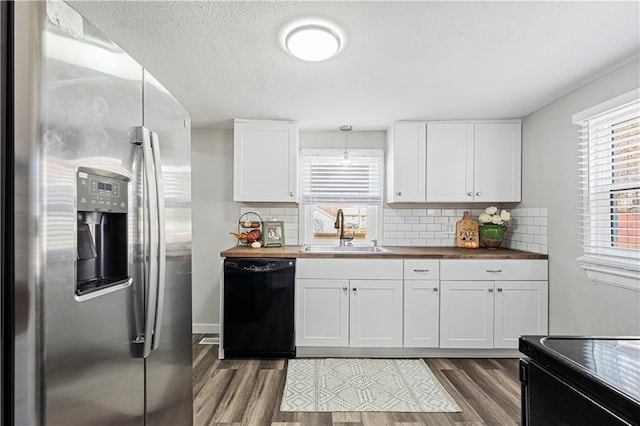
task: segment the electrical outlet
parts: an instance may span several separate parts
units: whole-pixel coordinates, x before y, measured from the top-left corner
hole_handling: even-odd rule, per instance
[[[455,234],[455,223],[445,223],[444,226],[444,233],[447,234]]]

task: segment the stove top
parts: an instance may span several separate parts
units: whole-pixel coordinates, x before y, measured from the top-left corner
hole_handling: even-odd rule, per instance
[[[610,337],[529,336],[525,338],[529,343],[572,368],[581,371],[585,374],[614,388],[640,403],[640,338]]]
[[[558,354],[577,364],[598,378],[634,398],[640,402],[640,339],[608,338],[571,338],[548,337],[541,339],[541,343]]]

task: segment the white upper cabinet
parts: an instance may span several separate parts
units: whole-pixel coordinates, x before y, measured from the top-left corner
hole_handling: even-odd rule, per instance
[[[296,122],[282,121],[241,120],[237,118],[234,122],[234,201],[271,202],[298,202],[298,126]]]
[[[477,123],[427,122],[426,202],[519,202],[521,198],[521,132],[520,123]]]
[[[427,123],[427,163],[426,186],[426,201],[446,202],[473,201],[474,128],[474,124],[442,123]]]
[[[474,167],[474,201],[501,202],[521,202],[521,127],[519,123],[499,124],[485,123],[487,124],[475,124]]]
[[[389,129],[387,133],[388,144],[387,149],[388,156],[387,161],[387,202],[391,203],[412,202],[425,202],[426,150],[426,122],[395,122]]]

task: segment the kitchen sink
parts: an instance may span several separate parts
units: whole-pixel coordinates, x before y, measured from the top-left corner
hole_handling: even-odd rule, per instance
[[[349,254],[393,254],[393,251],[384,247],[376,246],[337,246],[315,245],[303,245],[299,251],[305,253],[321,253],[336,254],[340,253]]]

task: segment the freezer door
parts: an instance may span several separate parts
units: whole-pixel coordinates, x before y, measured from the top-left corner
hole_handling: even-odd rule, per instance
[[[190,123],[188,115],[182,106],[145,70],[144,85],[144,124],[152,133],[152,143],[160,148],[158,187],[165,190],[158,199],[165,202],[159,207],[160,216],[164,216],[165,243],[164,248],[164,283],[160,283],[153,338],[153,348],[146,360],[146,385],[147,425],[192,425],[192,417],[191,282],[191,258]]]
[[[38,343],[43,368],[40,384],[42,423],[50,425],[144,425],[144,360],[137,355],[136,338],[140,337],[142,278],[140,274],[141,250],[141,224],[138,211],[141,184],[137,169],[139,148],[130,143],[130,129],[142,125],[142,67],[88,21],[61,2],[35,2],[46,9],[42,21],[44,32],[41,70],[39,144],[32,163],[37,165],[35,186],[31,188],[31,196],[37,199],[33,212],[34,234],[37,239],[36,313],[39,320]],[[129,181],[127,238],[130,275],[134,282],[110,292],[97,292],[87,297],[75,295],[77,251],[77,229],[76,198],[77,172],[80,167],[104,170],[126,177]]]

